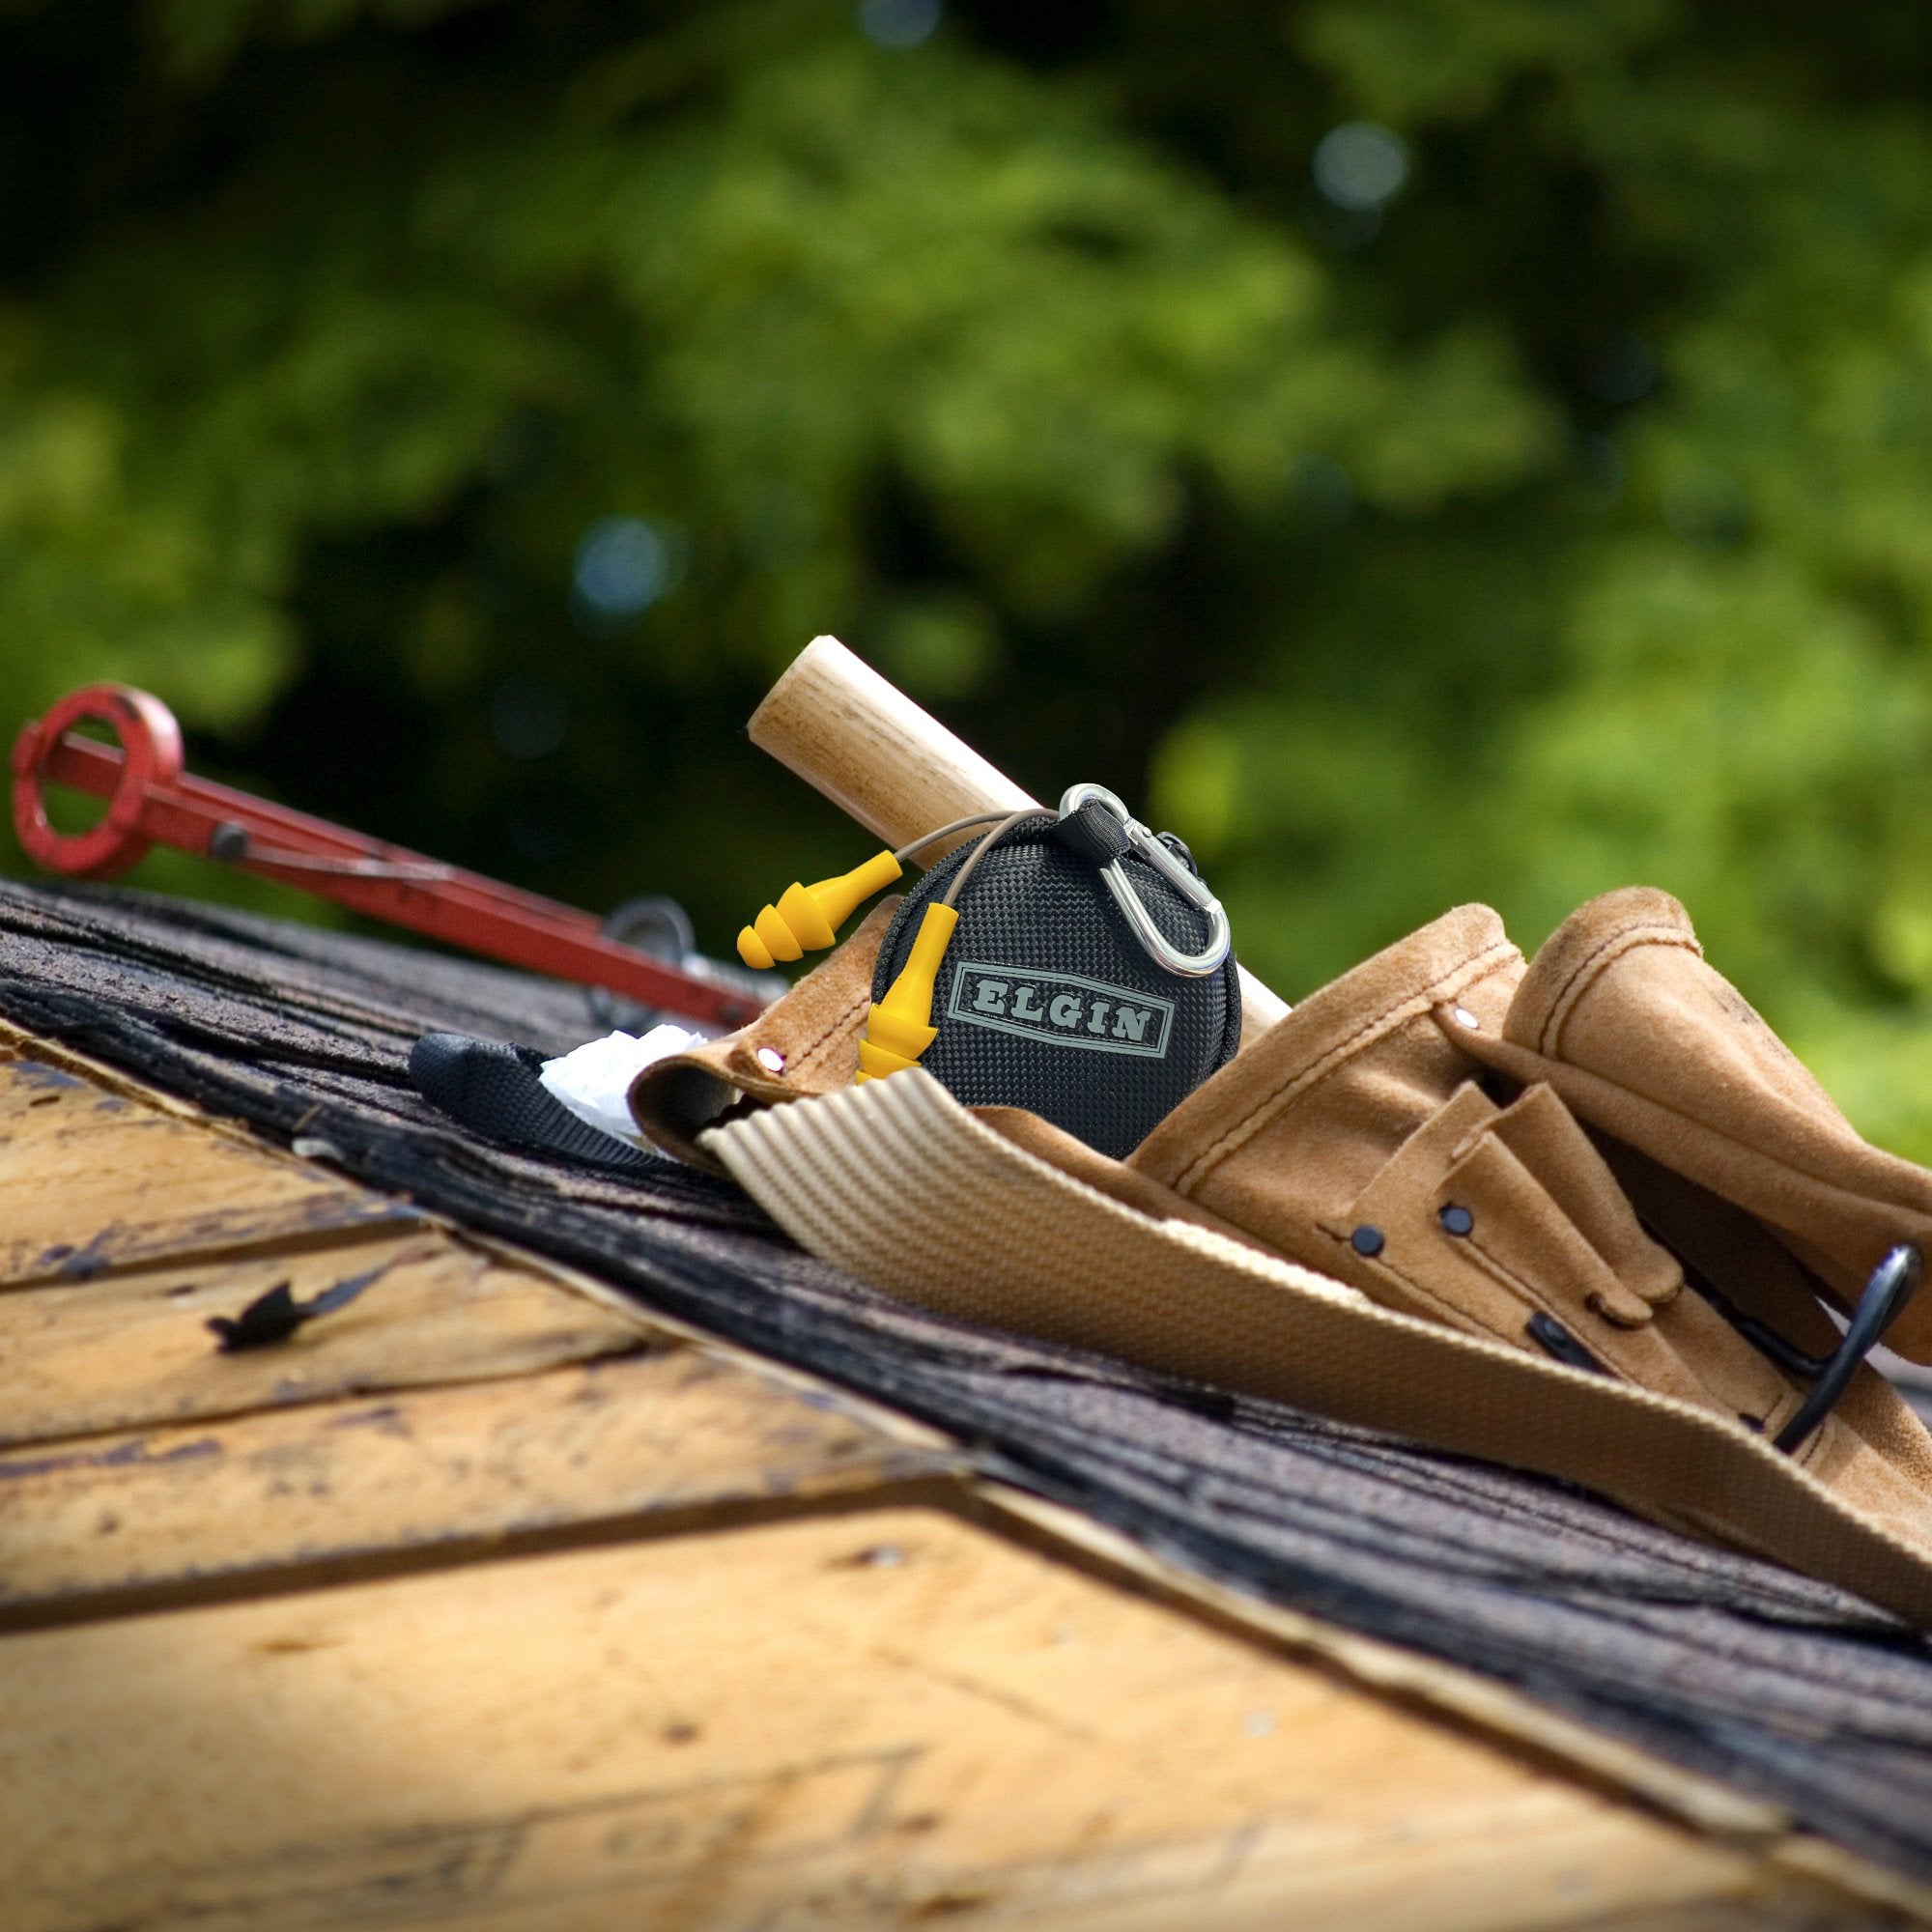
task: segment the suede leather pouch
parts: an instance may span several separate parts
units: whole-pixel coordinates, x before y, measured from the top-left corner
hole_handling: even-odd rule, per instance
[[[1464,1029],[1444,1005],[1437,1021],[1470,1055],[1519,1082],[1548,1081],[1580,1120],[1649,1159],[1628,1169],[1629,1184],[1641,1189],[1659,1168],[1754,1219],[1816,1279],[1796,1296],[1772,1291],[1769,1300],[1786,1305],[1784,1320],[1765,1312],[1764,1267],[1720,1260],[1709,1272],[1721,1290],[1789,1333],[1790,1313],[1821,1286],[1840,1309],[1850,1310],[1877,1263],[1894,1243],[1914,1241],[1932,1263],[1932,1173],[1863,1142],[1818,1083],[1728,981],[1706,963],[1686,910],[1665,893],[1636,887],[1605,895],[1582,906],[1543,945],[1498,1025]],[[1918,1361],[1932,1361],[1932,1293],[1906,1307],[1887,1338],[1887,1345]],[[1679,1188],[1671,1191],[1681,1241],[1716,1211]],[[1804,1277],[1784,1258],[1771,1264],[1772,1276],[1789,1287]],[[1748,1239],[1733,1215],[1724,1220],[1733,1240]],[[1815,1321],[1805,1325],[1823,1347],[1831,1347]],[[1724,1242],[1707,1233],[1704,1243],[1721,1251]]]
[[[698,1135],[747,1105],[766,1105],[826,1094],[851,1084],[858,1069],[858,1044],[870,1002],[877,954],[901,895],[882,899],[848,938],[748,1026],[644,1067],[628,1092],[631,1113],[647,1140],[679,1159],[718,1174],[724,1172],[715,1157],[698,1144]]]
[[[1456,909],[1311,997],[1167,1118],[1126,1165],[1272,1249],[1360,1289],[1382,1305],[1587,1365],[1775,1435],[1803,1402],[1805,1386],[1782,1373],[1698,1294],[1685,1293],[1679,1260],[1644,1231],[1614,1173],[1550,1084],[1531,1083],[1504,1106],[1483,1089],[1471,1042],[1499,1034],[1527,983],[1521,958],[1488,907]],[[1801,1461],[1838,1469],[1877,1513],[1932,1526],[1932,1445],[1897,1398],[1885,1388],[1861,1391],[1877,1441],[1835,1415],[1801,1451]]]

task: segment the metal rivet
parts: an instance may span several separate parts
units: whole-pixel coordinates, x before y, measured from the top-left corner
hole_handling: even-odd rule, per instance
[[[1480,1030],[1480,1021],[1477,1015],[1463,1006],[1457,1005],[1452,1008],[1452,1016],[1455,1022],[1463,1029],[1473,1031]]]
[[[760,1065],[773,1075],[781,1074],[785,1065],[784,1055],[776,1048],[766,1046],[756,1050],[755,1057]]]
[[[1473,1213],[1462,1205],[1451,1204],[1443,1207],[1439,1211],[1438,1218],[1441,1225],[1448,1234],[1458,1236],[1467,1236],[1473,1228]]]
[[[1384,1236],[1382,1231],[1373,1225],[1365,1224],[1355,1228],[1350,1237],[1350,1245],[1359,1256],[1374,1257],[1381,1251],[1384,1245]]]

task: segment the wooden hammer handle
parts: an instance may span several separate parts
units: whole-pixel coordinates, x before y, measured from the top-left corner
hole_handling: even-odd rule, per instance
[[[890,846],[898,847],[934,827],[975,812],[1021,810],[1038,803],[835,639],[828,636],[815,639],[784,671],[749,721],[751,740],[810,784]],[[1242,968],[1243,1044],[1289,1010],[1287,1005]],[[924,865],[933,864],[950,845],[937,843],[920,855]],[[969,830],[950,844],[978,836]]]

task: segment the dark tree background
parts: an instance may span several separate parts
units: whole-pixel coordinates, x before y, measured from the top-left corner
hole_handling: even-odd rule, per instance
[[[1066,0],[1050,8],[1003,0],[0,0],[0,714],[22,719],[78,681],[111,675],[154,688],[185,717],[198,767],[593,907],[648,889],[683,896],[713,950],[785,879],[852,863],[867,841],[745,745],[741,724],[775,671],[814,633],[834,630],[1041,794],[1098,778],[1191,838],[1232,907],[1242,954],[1292,998],[1460,897],[1491,899],[1526,946],[1590,892],[1642,879],[1686,898],[1713,952],[1882,1139],[1932,1155],[1932,14],[1904,0],[1847,8],[1655,0]],[[141,876],[181,891],[251,892],[205,864],[156,856]]]

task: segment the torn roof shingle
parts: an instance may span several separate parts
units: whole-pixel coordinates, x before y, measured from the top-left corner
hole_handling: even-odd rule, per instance
[[[600,1032],[582,990],[399,947],[138,895],[0,883],[0,1014],[278,1137],[322,1139],[356,1177],[584,1268],[670,1314],[854,1388],[946,1429],[971,1445],[988,1471],[1072,1505],[1187,1569],[1270,1601],[1499,1678],[1563,1714],[1788,1809],[1799,1824],[1922,1879],[1932,1879],[1932,1641],[1832,1587],[1686,1539],[1538,1477],[1420,1450],[1265,1403],[1173,1385],[1127,1365],[961,1325],[881,1298],[793,1248],[730,1185],[665,1163],[639,1177],[569,1166],[477,1142],[428,1107],[408,1084],[406,1054],[424,1030],[465,1031],[559,1051]]]

